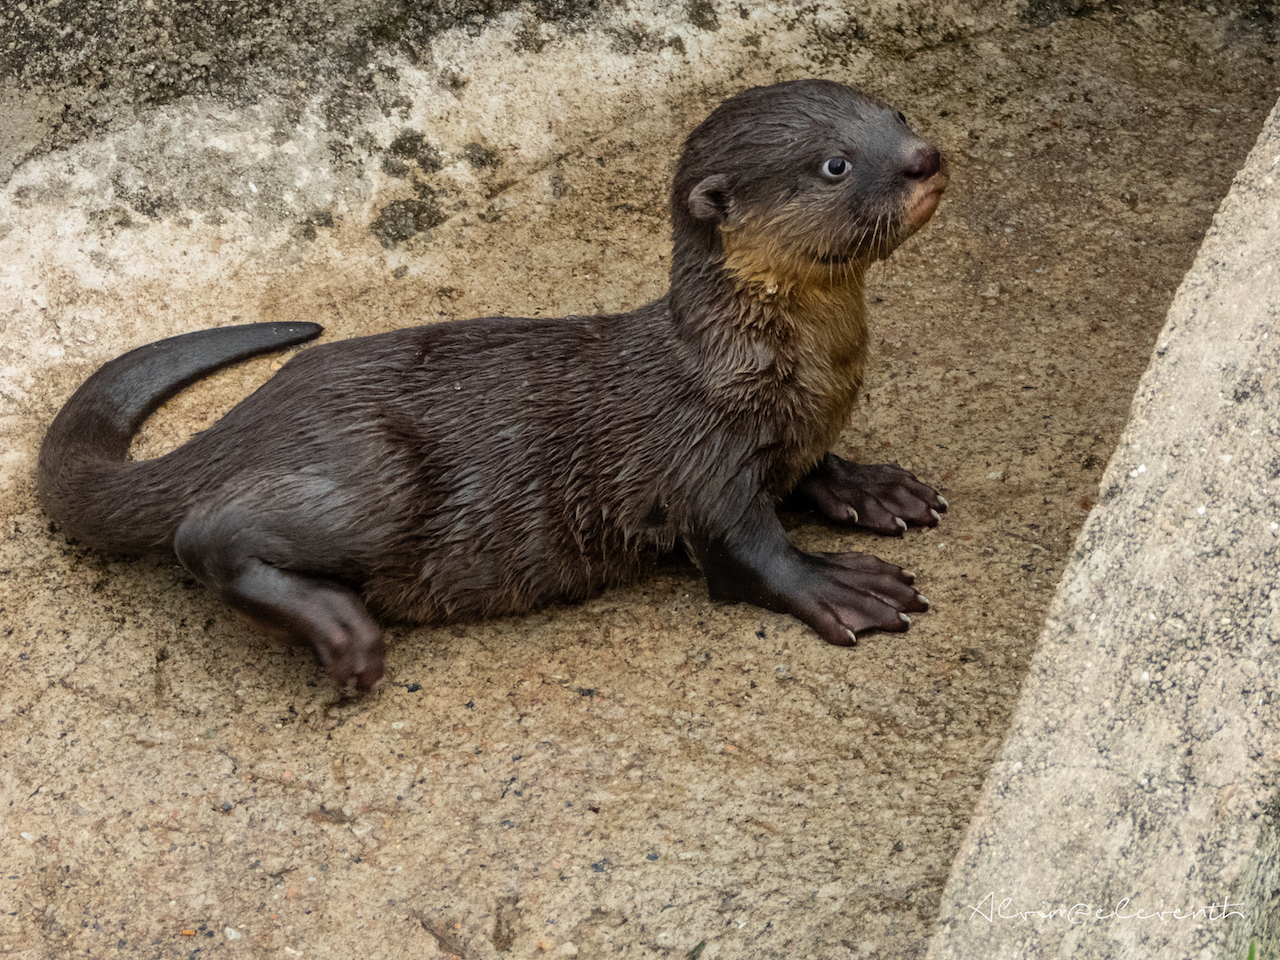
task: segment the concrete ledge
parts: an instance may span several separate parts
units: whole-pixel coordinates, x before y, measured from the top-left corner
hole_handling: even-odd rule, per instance
[[[1280,545],[1280,294],[1280,107],[1272,112],[1180,289],[1134,401],[1131,419],[1102,483],[1103,499],[1083,531],[1047,623],[1002,754],[991,773],[950,877],[930,959],[981,957],[1218,957],[1275,956],[1280,947],[1280,846],[1276,789],[1280,750],[1280,591],[1275,584]]]

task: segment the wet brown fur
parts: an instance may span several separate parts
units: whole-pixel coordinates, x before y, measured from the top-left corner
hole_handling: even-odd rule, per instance
[[[812,557],[792,548],[775,517],[778,499],[797,495],[839,522],[856,521],[883,534],[936,519],[946,501],[898,468],[856,466],[827,454],[857,400],[866,348],[865,271],[927,220],[946,181],[942,159],[885,105],[838,83],[801,81],[747,91],[721,105],[688,139],[672,192],[674,251],[669,294],[629,314],[558,319],[483,318],[322,345],[303,352],[216,425],[158,461],[126,462],[128,438],[150,411],[178,388],[232,360],[317,335],[314,325],[265,324],[200,332],[141,348],[107,365],[78,391],[51,427],[40,458],[39,485],[44,506],[68,534],[105,549],[173,551],[191,572],[266,630],[310,643],[335,680],[370,688],[383,674],[381,633],[364,606],[383,618],[435,622],[523,612],[548,602],[574,600],[638,574],[649,557],[683,544],[701,566],[716,599],[745,600],[799,616],[832,643],[849,643],[858,629],[904,629],[905,613],[927,606],[899,568],[859,554]],[[832,155],[851,164],[839,178],[818,172]]]

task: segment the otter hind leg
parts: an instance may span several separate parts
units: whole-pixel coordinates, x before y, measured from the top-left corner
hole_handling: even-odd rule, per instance
[[[846,646],[856,642],[856,633],[872,629],[903,631],[911,624],[907,613],[927,611],[930,603],[913,588],[914,576],[895,565],[866,554],[850,553],[810,555],[797,550],[789,541],[770,503],[759,497],[730,530],[720,536],[692,541],[692,551],[708,581],[709,592],[713,600],[750,603],[778,612],[788,613],[809,625],[829,643]]]
[[[219,511],[190,514],[180,525],[173,545],[179,560],[198,579],[221,596],[226,603],[270,636],[310,645],[321,664],[341,690],[352,679],[360,691],[370,691],[383,676],[385,660],[382,632],[356,592],[330,579],[289,569],[304,556],[314,556],[315,544],[299,544],[274,531],[253,525],[233,507]]]
[[[802,479],[789,499],[788,505],[815,508],[832,522],[860,526],[880,534],[899,536],[910,526],[935,526],[949,506],[944,498],[905,469],[893,464],[869,465],[856,464],[828,453],[819,464]]]

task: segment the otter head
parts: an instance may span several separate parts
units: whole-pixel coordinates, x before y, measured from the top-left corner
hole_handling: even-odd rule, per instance
[[[947,184],[946,163],[938,151],[911,131],[902,113],[848,86],[826,80],[803,80],[750,89],[722,103],[688,138],[675,175],[672,200],[674,247],[672,270],[673,301],[679,310],[682,285],[696,285],[714,262],[746,296],[768,299],[829,285],[859,284],[868,263],[885,257],[931,217]]]

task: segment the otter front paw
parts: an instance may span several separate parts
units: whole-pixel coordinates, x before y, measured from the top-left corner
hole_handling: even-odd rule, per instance
[[[908,612],[923,612],[929,608],[929,601],[913,588],[914,576],[896,565],[867,554],[853,553],[806,555],[808,574],[803,587],[791,596],[791,613],[810,626],[828,643],[844,646],[856,644],[856,633],[868,630],[905,631],[911,622]]]
[[[863,465],[849,462],[830,453],[800,482],[791,497],[798,505],[816,509],[833,522],[860,526],[880,534],[900,536],[909,526],[935,526],[948,506],[947,501],[932,488],[921,482],[910,472],[895,465]]]
[[[911,623],[908,613],[929,610],[929,602],[913,588],[914,576],[896,565],[861,553],[806,554],[791,545],[776,515],[772,497],[762,489],[735,526],[718,537],[690,537],[690,550],[705,576],[712,600],[751,603],[769,610],[790,614],[810,626],[828,642],[838,645],[853,645],[859,632],[873,629],[904,631]]]

